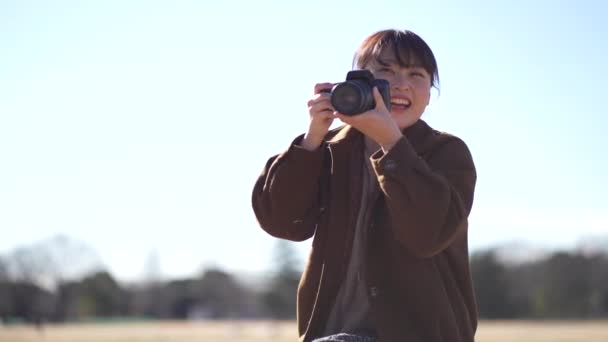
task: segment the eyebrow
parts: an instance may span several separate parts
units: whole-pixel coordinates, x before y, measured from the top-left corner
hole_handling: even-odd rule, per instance
[[[378,64],[380,64],[384,66],[388,66],[392,64],[396,65],[400,65],[400,64],[396,59],[392,58],[385,59],[377,58],[376,60]]]
[[[392,65],[396,65],[397,66],[402,67],[401,63],[397,60],[393,58],[383,59],[380,58],[376,59],[377,64],[387,67]],[[406,68],[418,69],[422,69],[428,72],[425,67],[421,64],[415,63],[417,64],[411,64],[405,67],[408,67]]]

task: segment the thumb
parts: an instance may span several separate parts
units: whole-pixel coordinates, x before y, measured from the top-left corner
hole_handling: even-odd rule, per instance
[[[377,86],[374,86],[373,91],[374,100],[376,104],[376,109],[381,110],[388,111],[388,109],[380,92]]]

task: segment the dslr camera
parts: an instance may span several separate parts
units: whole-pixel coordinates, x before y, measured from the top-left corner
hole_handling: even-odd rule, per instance
[[[390,112],[390,87],[388,81],[381,79],[375,79],[372,73],[368,70],[354,70],[347,73],[346,80],[347,81],[335,84],[331,90],[331,103],[335,110],[345,115],[352,116],[360,114],[376,107],[372,90],[375,85],[381,94],[386,107]]]

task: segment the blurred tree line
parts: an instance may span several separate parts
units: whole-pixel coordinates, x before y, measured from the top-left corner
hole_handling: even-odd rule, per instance
[[[279,240],[276,245],[274,270],[265,276],[259,285],[246,285],[235,276],[218,268],[209,268],[198,277],[162,281],[154,269],[155,259],[145,266],[148,273],[141,282],[134,284],[121,284],[108,272],[92,250],[65,237],[61,236],[32,246],[18,248],[12,254],[5,256],[0,255],[0,321],[5,323],[24,322],[40,324],[46,322],[63,322],[110,319],[114,320],[135,319],[294,319],[296,310],[296,292],[301,271],[293,246],[290,242]]]
[[[296,312],[296,292],[301,270],[291,242],[279,240],[276,246],[274,271],[258,286],[246,285],[233,275],[218,268],[208,269],[199,276],[187,279],[164,281],[151,277],[137,284],[121,284],[83,247],[61,238],[40,245],[19,249],[7,256],[0,256],[0,316],[3,322],[22,321],[35,323],[114,319],[294,319]],[[481,319],[587,319],[608,318],[608,254],[557,251],[539,260],[520,263],[502,262],[494,249],[475,253],[471,257],[471,267]],[[82,276],[75,278],[69,275],[77,260],[82,261],[87,254],[89,259],[81,269],[86,271]]]
[[[492,250],[474,254],[471,259],[471,268],[481,317],[488,319],[587,319],[608,318],[608,253],[604,252],[589,253],[557,251],[540,260],[516,264],[503,263]]]

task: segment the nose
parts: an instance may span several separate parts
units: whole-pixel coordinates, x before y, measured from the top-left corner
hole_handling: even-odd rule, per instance
[[[394,90],[405,91],[405,90],[409,90],[410,86],[411,86],[410,81],[406,75],[397,74],[394,78],[392,83],[391,81],[391,85]]]

